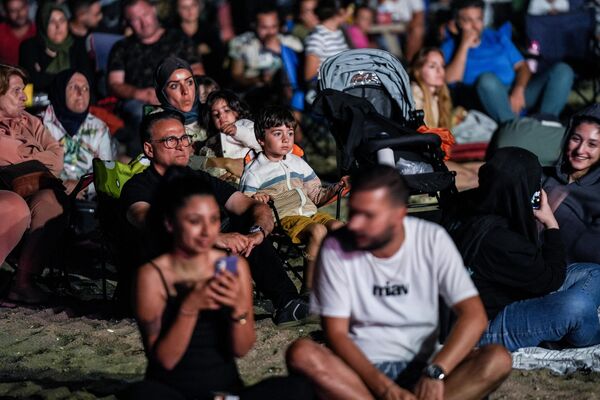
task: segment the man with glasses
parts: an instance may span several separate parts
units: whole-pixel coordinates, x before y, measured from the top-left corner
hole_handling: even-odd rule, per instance
[[[273,302],[275,309],[274,322],[279,326],[292,326],[304,323],[308,315],[308,303],[300,298],[296,288],[285,272],[281,263],[267,237],[274,225],[271,211],[268,206],[247,197],[228,184],[201,171],[195,171],[191,172],[203,176],[211,187],[224,216],[230,216],[230,223],[223,230],[216,243],[217,247],[231,251],[247,258],[257,289]],[[181,114],[170,111],[160,111],[145,116],[140,130],[143,149],[145,154],[151,161],[151,165],[143,172],[133,177],[124,185],[120,200],[128,222],[139,230],[144,230],[147,214],[154,200],[161,178],[170,166],[187,166],[191,151],[191,137],[185,133],[184,120]]]

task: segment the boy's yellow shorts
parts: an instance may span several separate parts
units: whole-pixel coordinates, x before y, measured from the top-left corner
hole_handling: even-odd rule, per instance
[[[283,231],[291,238],[293,243],[301,243],[301,241],[298,237],[303,230],[309,225],[315,223],[323,224],[324,225],[330,221],[335,220],[333,217],[325,213],[318,212],[310,217],[304,216],[288,216],[281,219],[281,223]]]

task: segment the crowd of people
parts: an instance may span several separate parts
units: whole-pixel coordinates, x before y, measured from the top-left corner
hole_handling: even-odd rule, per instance
[[[219,393],[232,393],[244,398],[402,399],[483,398],[500,386],[511,371],[510,352],[528,346],[581,347],[600,344],[600,195],[600,104],[589,105],[574,113],[563,112],[574,80],[573,68],[561,60],[542,70],[532,70],[523,56],[521,34],[505,24],[497,29],[487,26],[482,0],[457,0],[426,5],[422,0],[343,1],[337,0],[258,1],[126,0],[115,4],[91,0],[48,1],[2,0],[3,20],[0,24],[0,263],[8,259],[17,267],[2,304],[47,305],[50,296],[36,281],[61,246],[76,200],[98,201],[94,184],[75,194],[80,179],[92,171],[95,159],[127,166],[145,159],[144,169],[119,186],[114,217],[126,259],[119,260],[119,307],[136,318],[148,360],[145,379],[122,395],[132,398],[212,398]],[[459,192],[445,205],[443,226],[408,215],[410,189],[397,168],[379,165],[356,170],[333,183],[321,182],[302,147],[320,122],[310,111],[318,85],[320,64],[347,49],[382,48],[397,52],[410,74],[409,98],[424,115],[423,125],[442,136],[446,150],[455,142],[452,132],[461,122],[457,116],[474,110],[501,127],[528,116],[567,123],[558,162],[542,166],[535,151],[517,147],[496,148],[486,159],[459,163],[447,158],[444,165],[455,173]],[[234,360],[250,351],[256,338],[253,309],[253,289],[273,304],[273,323],[281,328],[321,321],[326,347],[306,338],[291,343],[286,355],[288,374],[244,388]],[[270,237],[275,229],[303,248],[304,270],[300,289],[289,277]],[[337,220],[318,208],[349,191],[347,221]],[[568,12],[569,4],[546,8],[543,0],[532,2],[536,13]],[[454,312],[449,332],[440,332],[440,308]],[[101,40],[111,41],[106,63],[100,62]],[[398,32],[392,44],[378,27]],[[122,25],[102,13],[117,13]],[[536,146],[549,145],[540,137]],[[276,227],[273,208],[281,221]]]

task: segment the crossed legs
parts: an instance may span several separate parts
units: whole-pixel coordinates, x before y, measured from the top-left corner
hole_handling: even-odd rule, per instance
[[[308,339],[299,339],[288,348],[286,359],[290,370],[308,377],[315,387],[319,397],[323,399],[373,399],[374,397],[358,375],[345,363],[329,349]],[[503,347],[496,345],[490,345],[473,350],[449,375],[445,382],[445,399],[480,399],[495,391],[509,375],[512,367],[511,355]]]

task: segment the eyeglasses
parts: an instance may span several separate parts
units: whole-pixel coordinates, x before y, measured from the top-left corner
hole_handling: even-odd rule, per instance
[[[171,149],[176,148],[181,143],[181,147],[189,147],[192,142],[190,135],[185,134],[180,137],[172,136],[156,140],[152,140],[151,142],[163,143],[166,148]]]

